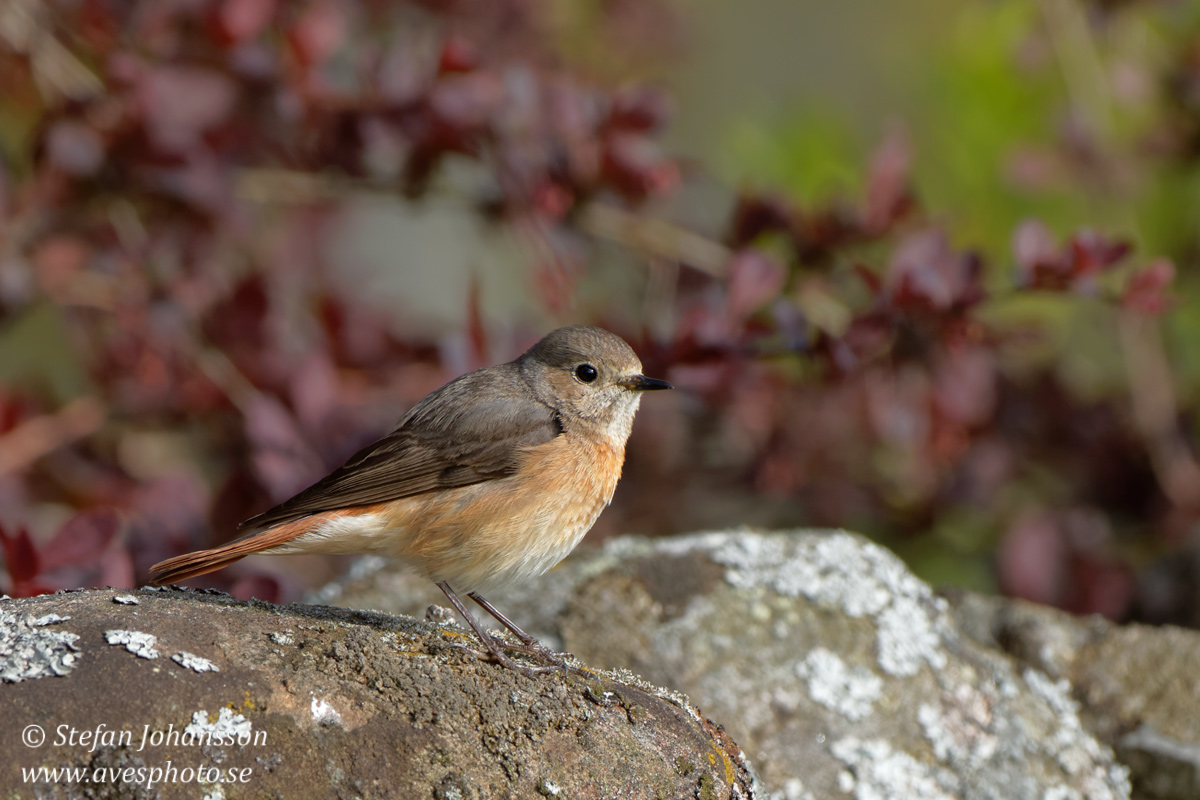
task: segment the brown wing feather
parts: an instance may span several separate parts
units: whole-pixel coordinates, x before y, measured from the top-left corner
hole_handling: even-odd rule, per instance
[[[533,399],[514,363],[466,374],[426,397],[409,412],[393,432],[354,455],[342,467],[290,499],[243,523],[242,528],[265,528],[319,513],[355,506],[371,505],[439,489],[468,485],[506,476],[516,471],[520,451],[548,441],[563,432],[554,410]]]
[[[185,554],[153,565],[149,574],[157,585],[181,580],[223,568],[247,555],[284,544],[312,529],[315,517],[332,518],[346,513],[343,509],[373,505],[437,489],[467,485],[510,475],[518,468],[520,452],[561,435],[561,423],[553,410],[533,398],[514,363],[469,373],[431,394],[413,408],[393,432],[359,452],[334,472],[288,500],[241,524],[252,531],[222,547]]]

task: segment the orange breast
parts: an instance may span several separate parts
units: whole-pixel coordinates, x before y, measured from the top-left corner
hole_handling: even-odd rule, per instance
[[[552,441],[529,450],[517,473],[507,478],[412,498],[389,511],[390,545],[380,549],[406,561],[435,580],[446,580],[459,591],[475,591],[531,578],[554,566],[578,544],[611,499],[621,472],[625,448],[604,443],[599,445],[565,434]]]

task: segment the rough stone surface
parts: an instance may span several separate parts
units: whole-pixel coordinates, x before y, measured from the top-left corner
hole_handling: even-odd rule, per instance
[[[1200,795],[1200,633],[1168,626],[1115,625],[1099,617],[1081,618],[1031,603],[960,593],[950,595],[953,613],[962,628],[982,643],[1003,650],[1022,663],[1072,687],[1084,727],[1115,749],[1118,758],[1130,768],[1133,796],[1147,800],[1193,800]]]
[[[760,773],[770,796],[782,800],[917,798],[1107,800],[1131,797],[1127,770],[1083,724],[1078,700],[1064,677],[1035,664],[1018,662],[998,648],[965,634],[947,604],[884,549],[849,533],[804,531],[766,534],[743,530],[655,540],[615,539],[596,550],[580,552],[532,585],[487,598],[534,634],[591,662],[633,670],[653,682],[678,688],[727,726]],[[346,580],[323,591],[323,597],[338,604],[414,612],[438,598],[435,587],[369,560]]]
[[[246,797],[497,798],[520,797],[725,798],[754,796],[751,777],[735,744],[681,697],[614,674],[552,672],[533,680],[467,654],[472,637],[456,626],[333,608],[237,602],[221,594],[173,590],[133,592],[138,604],[114,602],[114,592],[95,590],[0,602],[0,773],[0,798],[237,798]],[[73,781],[63,773],[31,781],[28,769],[80,769]]]

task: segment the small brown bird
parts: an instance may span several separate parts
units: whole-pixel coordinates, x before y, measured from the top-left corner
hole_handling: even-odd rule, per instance
[[[486,601],[480,592],[541,575],[573,550],[611,499],[622,470],[625,447],[642,391],[672,388],[667,382],[643,376],[641,362],[624,340],[600,328],[575,326],[554,330],[516,360],[465,374],[420,400],[391,433],[360,451],[338,469],[290,499],[241,524],[251,532],[223,546],[170,558],[152,567],[149,575],[159,585],[215,571],[251,554],[370,553],[395,557],[435,581],[498,662],[528,675],[532,670],[507,658],[500,645],[477,624],[451,586],[457,586],[521,640],[520,650],[561,666],[537,642]]]

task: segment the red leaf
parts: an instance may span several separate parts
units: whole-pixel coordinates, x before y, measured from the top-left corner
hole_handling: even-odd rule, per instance
[[[447,76],[437,82],[429,97],[430,109],[442,123],[460,133],[465,130],[473,130],[486,126],[505,101],[505,89],[498,76],[490,73],[472,73]]]
[[[452,36],[444,42],[439,58],[438,74],[464,73],[474,71],[479,65],[479,55],[476,49],[470,43],[459,37]]]
[[[745,246],[764,233],[790,230],[795,215],[794,211],[782,197],[743,194],[739,199],[732,215],[731,230],[728,237],[728,243],[735,248]]]
[[[613,98],[609,121],[609,125],[615,129],[621,129],[643,133],[653,133],[665,125],[670,116],[671,110],[670,98],[661,92],[649,87],[642,86],[619,91]]]
[[[309,6],[287,33],[287,38],[298,59],[305,65],[321,64],[340,48],[345,39],[347,26],[344,11],[336,2],[318,2]]]
[[[558,183],[548,180],[539,183],[533,192],[532,203],[540,214],[553,220],[561,220],[574,205],[575,198],[572,192],[567,188]]]
[[[663,193],[672,188],[679,180],[678,166],[660,154],[657,144],[641,135],[628,132],[617,132],[606,137],[603,158],[603,174],[610,185],[628,199],[635,202],[643,200],[649,195]]]
[[[185,473],[163,475],[140,483],[128,497],[130,512],[131,533],[133,537],[152,537],[156,547],[165,542],[185,540],[191,532],[209,527],[208,510],[210,506],[210,489],[198,477]],[[146,555],[139,550],[139,556]],[[146,563],[154,563],[152,558]]]
[[[323,466],[300,433],[291,415],[279,401],[268,395],[257,395],[247,409],[244,422],[246,435],[252,447],[252,460],[257,478],[268,490],[274,499],[281,500],[301,489],[318,475]]]
[[[992,350],[980,347],[969,347],[951,351],[937,360],[934,373],[934,401],[939,411],[947,417],[965,426],[979,426],[991,419],[997,403],[997,387],[998,379],[995,355]]]
[[[854,274],[864,283],[871,294],[877,296],[881,294],[883,290],[883,283],[879,275],[864,264],[860,263],[856,263],[853,267]]]
[[[161,66],[147,72],[139,87],[139,97],[149,135],[162,148],[169,151],[187,150],[198,141],[204,132],[226,119],[233,110],[236,99],[236,88],[228,77],[212,70],[191,67]]]
[[[882,312],[864,314],[854,318],[840,338],[832,338],[823,332],[817,342],[817,351],[823,355],[837,372],[844,374],[855,372],[888,351],[894,344],[896,334],[894,325],[889,315]]]
[[[1053,236],[1049,229],[1039,220],[1030,219],[1021,222],[1012,233],[1012,248],[1018,270],[1022,277],[1022,285],[1036,285],[1039,271],[1048,270],[1053,273],[1064,271],[1061,262]]]
[[[1071,272],[1074,278],[1090,276],[1113,266],[1126,256],[1132,248],[1130,242],[1114,239],[1109,239],[1093,231],[1085,230],[1074,235],[1069,242],[1069,250],[1071,257]]]
[[[333,296],[327,296],[320,303],[320,316],[324,327],[332,343],[333,357],[337,363],[352,367],[362,367],[373,366],[388,356],[395,343],[389,329],[390,319],[385,313],[358,305],[354,305]]]
[[[869,233],[876,234],[883,233],[895,223],[904,218],[914,205],[913,195],[910,188],[911,148],[907,137],[900,128],[892,130],[873,155],[868,176],[867,193],[864,214],[864,226]]]
[[[1100,614],[1110,619],[1119,620],[1127,615],[1137,589],[1137,581],[1128,565],[1101,558],[1078,558],[1073,571],[1073,582],[1076,586],[1076,597],[1069,610],[1081,614]]]
[[[748,315],[778,296],[786,283],[787,273],[783,265],[760,251],[752,250],[744,250],[735,254],[729,263],[728,292],[729,311],[737,317]]]
[[[43,549],[44,570],[48,571],[66,566],[92,566],[106,549],[120,527],[120,519],[115,511],[109,508],[95,508],[76,513],[61,526],[52,539]]]
[[[1068,550],[1061,528],[1053,515],[1043,512],[1024,516],[1005,533],[998,550],[998,564],[1001,583],[1006,592],[1020,598],[1044,604],[1053,605],[1060,603],[1065,596],[1068,567]]]
[[[1173,301],[1167,292],[1174,280],[1176,270],[1172,260],[1165,258],[1159,258],[1152,261],[1143,268],[1132,275],[1127,284],[1121,298],[1121,307],[1147,315],[1159,315],[1170,307]]]
[[[570,268],[569,261],[561,259],[543,265],[535,269],[534,278],[539,297],[550,311],[560,313],[569,307],[575,296],[578,280],[574,270]]]
[[[975,304],[984,297],[980,282],[981,266],[977,257],[969,253],[961,254],[952,251],[942,230],[930,229],[911,234],[901,241],[893,253],[889,267],[889,278],[893,305],[910,310],[930,310],[942,312]]]
[[[270,22],[276,11],[276,0],[225,0],[215,12],[216,26],[227,42],[238,43],[257,36]]]
[[[262,273],[256,273],[243,279],[233,291],[210,308],[203,323],[205,335],[215,344],[228,349],[245,348],[260,351],[266,348],[266,321],[271,301]]]
[[[15,595],[22,596],[17,587],[30,582],[40,571],[40,559],[26,528],[22,528],[10,537],[0,525],[0,542],[3,546],[5,557],[5,565],[13,583],[12,591]]]
[[[292,374],[289,387],[292,406],[295,410],[296,418],[307,432],[318,432],[339,406],[339,391],[341,387],[341,380],[336,368],[328,353],[323,349],[315,349]]]
[[[133,563],[130,553],[125,548],[114,548],[103,554],[99,560],[98,573],[94,584],[100,586],[125,587],[133,588],[136,584]]]
[[[1028,220],[1019,225],[1013,234],[1013,249],[1023,287],[1057,291],[1091,291],[1094,286],[1092,279],[1099,273],[1112,267],[1127,255],[1132,246],[1126,241],[1107,238],[1092,231],[1084,230],[1073,235],[1063,247],[1056,246],[1049,230],[1040,221]]]

